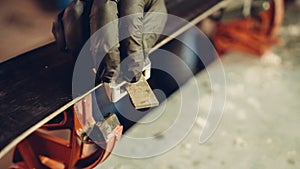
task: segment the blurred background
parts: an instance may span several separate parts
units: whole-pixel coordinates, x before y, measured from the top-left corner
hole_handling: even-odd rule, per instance
[[[199,115],[194,126],[186,138],[170,151],[155,157],[143,159],[126,158],[113,155],[97,168],[126,169],[150,168],[165,169],[180,169],[185,168],[194,169],[239,168],[256,169],[260,168],[269,169],[300,169],[300,102],[300,0],[285,1],[285,14],[283,23],[278,32],[280,41],[261,56],[235,50],[224,53],[221,58],[225,71],[227,85],[225,89],[227,93],[223,118],[217,130],[209,141],[203,144],[199,144],[199,138],[212,99],[210,81],[207,72],[203,71],[196,75],[201,98]],[[51,30],[53,21],[58,13],[69,1],[57,0],[28,0],[24,1],[16,0],[0,0],[0,63],[20,54],[53,41]],[[244,17],[243,10],[244,1],[240,0],[232,3],[225,10],[221,22]],[[164,122],[156,122],[153,128],[137,124],[126,135],[141,135],[145,133],[154,133],[164,128]],[[209,30],[216,29],[215,24],[206,19],[207,24],[203,22],[198,26],[211,37]],[[7,168],[11,163],[11,153],[0,160],[0,168]],[[176,92],[168,100],[170,108],[176,105]],[[216,69],[213,63],[207,69],[212,70]],[[183,91],[189,92],[186,86]],[[190,82],[185,85],[189,86]]]
[[[53,22],[57,13],[67,5],[71,0],[28,0],[24,1],[14,0],[1,0],[0,3],[1,7],[0,14],[0,55],[0,62],[1,62],[29,50],[50,42],[53,38],[51,31]]]

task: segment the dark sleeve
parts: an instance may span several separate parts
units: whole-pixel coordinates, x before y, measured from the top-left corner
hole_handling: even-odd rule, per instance
[[[145,27],[149,27],[147,29],[151,27],[156,28],[163,28],[165,24],[165,18],[156,18],[151,15],[146,14],[143,12],[159,12],[166,13],[166,9],[165,5],[164,0],[121,0],[119,3],[120,21],[121,49],[121,54],[122,62],[121,67],[125,77],[130,82],[135,76],[139,76],[143,68],[146,55],[145,50],[147,48],[151,48],[156,42],[159,36],[158,34],[154,33],[144,33]]]
[[[117,6],[118,4],[117,0],[94,0],[90,15],[90,21],[91,43],[91,51],[94,58],[95,66],[99,66],[100,62],[104,63],[102,78],[104,81],[110,83],[112,79],[115,74],[120,63],[119,41],[118,18],[118,10]]]

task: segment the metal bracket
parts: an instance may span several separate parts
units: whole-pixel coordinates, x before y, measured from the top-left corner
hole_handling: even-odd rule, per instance
[[[108,97],[110,101],[115,103],[128,94],[126,87],[128,84],[127,82],[123,80],[122,82],[118,83],[104,83],[104,86]],[[147,57],[145,60],[144,65],[145,65],[142,71],[143,75],[147,81],[151,76],[151,62],[149,58]]]

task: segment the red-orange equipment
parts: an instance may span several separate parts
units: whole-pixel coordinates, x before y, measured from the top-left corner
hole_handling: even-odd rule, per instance
[[[279,39],[277,38],[277,34],[282,22],[284,14],[284,0],[270,0],[270,9],[260,12],[257,16],[253,16],[243,19],[237,19],[229,22],[223,23],[218,23],[216,33],[213,38],[214,45],[219,54],[221,55],[227,52],[236,50],[260,56],[270,49],[273,45],[278,43]]]
[[[104,142],[96,142],[84,140],[82,136],[84,130],[83,125],[88,119],[90,107],[92,102],[87,97],[75,104],[72,110],[65,111],[63,114],[63,120],[57,123],[44,125],[40,130],[36,131],[21,142],[16,147],[13,160],[15,164],[9,168],[14,169],[30,169],[34,168],[39,169],[53,168],[58,169],[66,169],[81,168],[88,169],[93,168],[98,164],[104,161],[111,153],[117,142],[120,138],[122,134],[123,128],[114,114],[111,114],[103,120],[100,124],[105,124],[105,129],[110,128],[109,133],[103,131]],[[56,131],[61,130],[68,130],[69,132],[68,140],[49,134],[49,132],[54,130]],[[84,118],[78,116],[78,114],[82,114]],[[99,126],[99,127],[101,131],[101,126]]]

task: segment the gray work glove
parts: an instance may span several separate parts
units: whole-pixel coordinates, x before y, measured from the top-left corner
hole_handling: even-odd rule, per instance
[[[56,19],[53,24],[52,31],[56,40],[57,46],[63,51],[72,53],[75,57],[78,55],[81,49],[90,36],[89,18],[90,10],[92,5],[92,1],[74,0],[63,10],[59,13]]]

